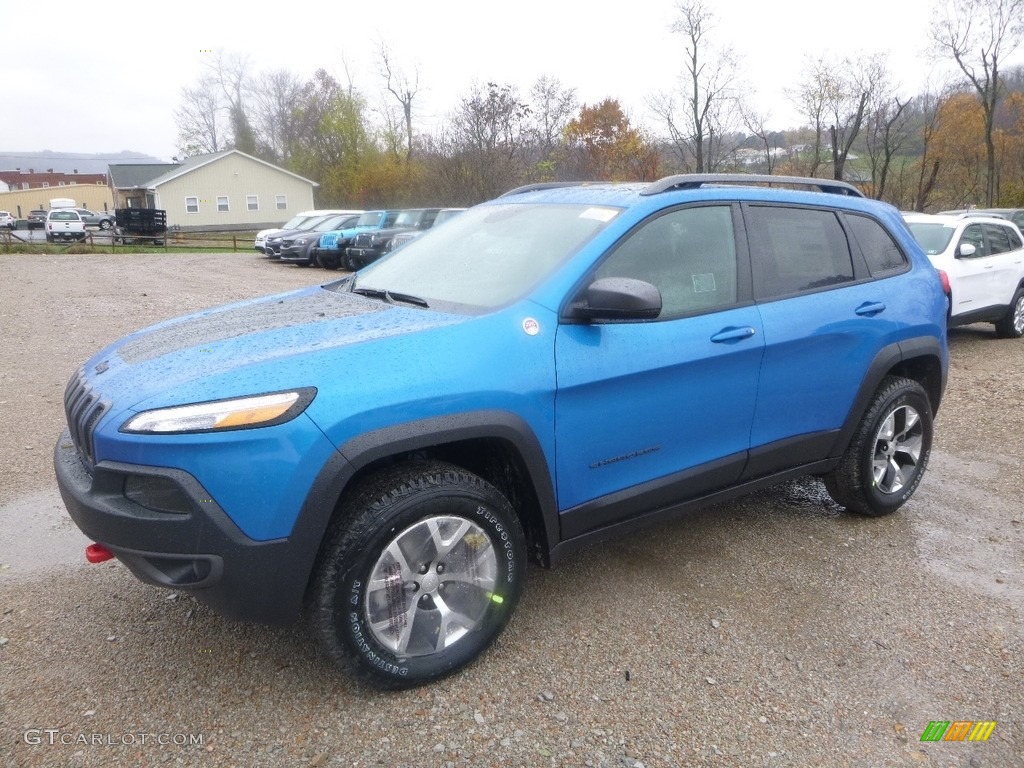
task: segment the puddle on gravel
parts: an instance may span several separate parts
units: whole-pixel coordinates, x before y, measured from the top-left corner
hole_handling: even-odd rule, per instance
[[[51,568],[85,566],[84,548],[91,543],[78,529],[70,519],[58,492],[51,490],[37,492],[16,499],[0,508],[0,579],[9,580],[32,576]]]

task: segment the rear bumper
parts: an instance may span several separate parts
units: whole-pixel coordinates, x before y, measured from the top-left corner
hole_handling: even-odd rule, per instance
[[[158,586],[187,591],[219,613],[230,618],[276,624],[289,624],[299,618],[308,570],[289,568],[292,557],[288,539],[256,541],[243,534],[193,476],[181,470],[102,461],[89,473],[74,447],[67,429],[55,445],[54,464],[59,489],[71,518],[87,537],[109,549],[140,580]],[[130,476],[159,479],[176,487],[180,498],[187,499],[185,513],[155,511],[125,497],[125,481]]]

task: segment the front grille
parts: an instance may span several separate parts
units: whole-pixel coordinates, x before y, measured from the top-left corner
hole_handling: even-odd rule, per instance
[[[373,233],[364,233],[356,236],[353,242],[353,247],[371,247],[373,242]]]
[[[86,465],[91,468],[95,462],[93,442],[93,432],[97,423],[110,406],[110,402],[102,402],[99,397],[86,382],[83,370],[79,370],[68,383],[64,397],[64,404],[69,430],[76,449]]]

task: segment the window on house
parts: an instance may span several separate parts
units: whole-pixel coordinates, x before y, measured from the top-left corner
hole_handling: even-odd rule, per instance
[[[247,211],[259,211],[259,203],[257,195],[247,195],[246,198]]]
[[[185,198],[186,210],[187,213],[199,213],[199,202],[198,197],[191,196]]]
[[[42,182],[42,187],[45,188],[49,187],[49,182],[44,182],[46,181]],[[60,184],[63,185],[63,183]]]
[[[229,205],[228,196],[217,196],[217,208],[218,212],[229,212]]]
[[[279,210],[287,210],[287,199],[286,195],[276,195],[275,198],[276,208]]]

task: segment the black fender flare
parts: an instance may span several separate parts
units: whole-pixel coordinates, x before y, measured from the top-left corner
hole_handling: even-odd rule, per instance
[[[429,418],[390,426],[364,433],[350,439],[336,451],[320,470],[301,508],[289,539],[290,560],[295,570],[293,577],[301,578],[304,590],[308,584],[324,538],[338,502],[352,478],[362,469],[376,461],[395,455],[460,441],[485,438],[505,440],[519,452],[539,504],[545,542],[545,556],[559,541],[559,524],[554,487],[542,447],[534,432],[522,418],[513,413],[499,410],[485,410]]]
[[[937,337],[931,336],[916,337],[891,344],[880,350],[872,361],[858,391],[855,399],[833,448],[831,458],[839,458],[844,454],[862,417],[885,376],[894,368],[905,362],[918,358],[934,357],[940,364],[941,378],[937,392],[929,394],[934,416],[937,411],[945,388],[948,375],[947,367],[941,364],[945,357],[941,342]]]

